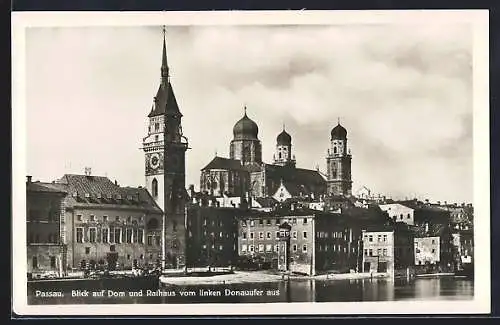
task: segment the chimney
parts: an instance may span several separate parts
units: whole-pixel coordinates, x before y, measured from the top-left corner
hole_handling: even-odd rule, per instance
[[[27,183],[31,183],[32,181],[32,176],[28,175],[27,178]]]
[[[115,180],[114,183],[117,187],[118,185],[117,180]]]

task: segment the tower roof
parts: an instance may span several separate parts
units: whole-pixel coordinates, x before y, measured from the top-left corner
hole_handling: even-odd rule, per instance
[[[282,132],[278,135],[276,140],[278,145],[291,145],[291,135],[286,132],[284,126]]]
[[[347,139],[347,131],[344,127],[340,125],[340,121],[337,126],[334,127],[331,131],[331,139],[339,139],[343,140]]]
[[[169,115],[178,115],[182,116],[179,109],[170,81],[169,74],[169,69],[167,60],[166,43],[165,31],[165,27],[163,27],[163,44],[162,53],[161,76],[161,83],[159,87],[156,95],[154,99],[153,107],[148,115],[150,117],[168,114]]]
[[[233,133],[234,139],[247,139],[254,140],[258,139],[258,132],[259,130],[257,124],[247,116],[246,111],[246,106],[245,108],[245,112],[243,117],[234,125],[233,129]]]

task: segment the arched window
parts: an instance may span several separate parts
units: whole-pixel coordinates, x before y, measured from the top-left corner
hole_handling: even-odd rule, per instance
[[[155,177],[152,182],[152,194],[154,198],[155,196],[155,199],[158,195],[158,183]]]
[[[278,154],[278,158],[281,159],[282,157],[281,151],[279,151]]]
[[[334,147],[334,154],[338,153],[337,152],[337,147]]]
[[[158,229],[159,225],[159,223],[157,219],[156,218],[152,218],[148,221],[147,226],[147,228],[148,230],[153,229]]]

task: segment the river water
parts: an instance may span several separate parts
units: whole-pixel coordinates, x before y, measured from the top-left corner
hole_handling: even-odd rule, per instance
[[[316,280],[295,280],[267,283],[226,284],[166,287],[162,287],[158,290],[127,291],[126,289],[120,290],[115,289],[113,294],[106,291],[102,297],[93,296],[91,291],[88,297],[76,296],[70,291],[61,292],[65,297],[36,297],[34,293],[28,294],[28,304],[41,305],[80,304],[152,304],[175,303],[261,303],[284,302],[343,302],[366,301],[437,300],[466,300],[473,299],[474,291],[473,281],[461,278],[447,277],[439,278],[421,278],[413,280],[397,280],[393,281],[385,279],[343,280],[326,281]],[[123,291],[123,296],[117,293]]]

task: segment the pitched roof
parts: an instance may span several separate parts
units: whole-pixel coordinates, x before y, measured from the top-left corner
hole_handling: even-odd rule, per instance
[[[270,197],[264,197],[266,198],[260,197],[258,197],[253,199],[257,202],[258,202],[261,207],[265,208],[269,208],[274,206],[277,202],[274,198]]]
[[[180,112],[175,96],[173,89],[170,82],[168,82],[168,88],[166,92],[164,87],[161,83],[158,89],[152,109],[148,116],[149,117],[164,115],[167,111],[170,112],[182,115]]]
[[[271,179],[276,181],[274,187],[270,189],[270,193],[275,193],[279,187],[282,180],[284,185],[291,194],[295,196],[301,193],[305,194],[309,194],[319,187],[320,188],[326,188],[326,183],[324,179],[317,170],[313,170],[283,166],[265,164],[266,179]]]
[[[66,174],[52,186],[66,190],[69,194],[66,199],[66,203],[68,207],[72,207],[77,206],[82,207],[86,206],[101,207],[130,208],[141,209],[145,209],[149,211],[161,212],[160,208],[145,188],[123,187],[118,186],[106,177],[69,174]]]
[[[38,182],[30,182],[26,184],[26,189],[28,192],[51,193],[57,194],[58,193],[62,195],[66,195],[67,193],[63,188],[59,188],[56,186],[50,186],[55,184],[50,183]]]
[[[205,170],[215,169],[236,170],[244,170],[242,165],[241,164],[240,160],[226,158],[220,157],[214,157],[214,159],[201,170]]]

